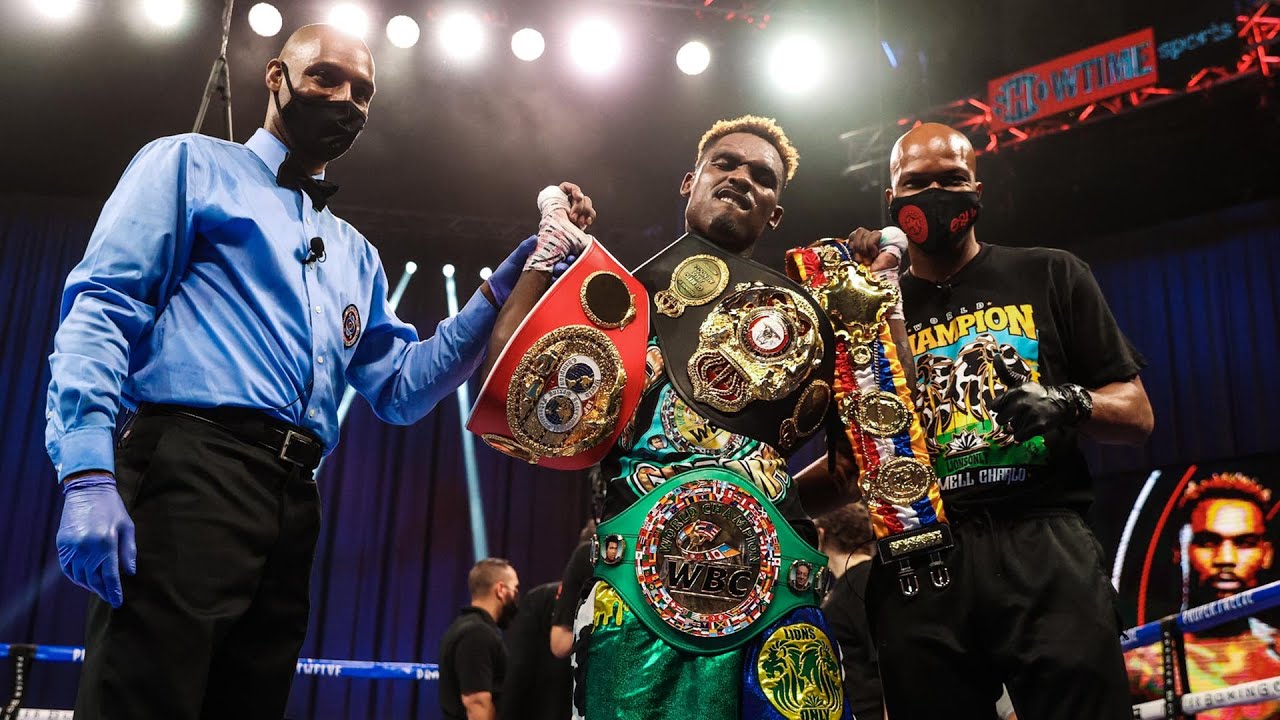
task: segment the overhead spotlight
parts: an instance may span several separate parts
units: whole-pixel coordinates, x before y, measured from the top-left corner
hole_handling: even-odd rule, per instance
[[[367,13],[357,5],[350,3],[341,3],[332,7],[327,18],[327,23],[351,35],[362,38],[366,35],[369,22]]]
[[[248,14],[248,21],[252,30],[257,34],[264,37],[272,37],[278,34],[282,27],[282,16],[278,9],[269,3],[262,2],[251,7]]]
[[[881,46],[891,67],[896,69],[898,66],[898,61],[892,48],[887,41],[881,41]]]
[[[686,75],[698,75],[705,71],[709,65],[710,59],[710,50],[704,43],[697,41],[690,41],[681,47],[677,54],[676,61],[678,68]]]
[[[450,278],[454,277],[455,271],[455,266],[452,264],[446,264],[442,266],[442,273],[445,278]]]
[[[770,73],[780,88],[788,92],[799,93],[808,91],[820,84],[826,72],[826,54],[821,44],[811,37],[805,36],[792,36],[782,40],[774,49],[769,64]]]
[[[540,32],[532,28],[524,28],[513,34],[511,42],[512,51],[518,59],[525,61],[532,61],[538,59],[543,53],[545,49],[545,40]]]
[[[181,20],[185,12],[185,3],[181,0],[143,0],[143,11],[147,18],[155,25],[162,28],[171,28],[176,26]]]
[[[482,281],[487,281],[491,276],[493,272],[491,268],[486,266],[481,269],[479,274]]]
[[[484,26],[476,16],[466,12],[456,12],[445,17],[439,26],[438,37],[447,56],[460,60],[468,60],[479,55],[484,46],[485,36]]]
[[[79,0],[32,0],[31,4],[39,13],[50,19],[57,20],[66,20],[76,14],[81,4]]]
[[[420,36],[420,30],[418,24],[410,17],[400,14],[389,21],[386,28],[387,37],[392,44],[400,48],[409,48],[416,44]]]
[[[570,42],[572,56],[576,64],[584,71],[595,74],[609,70],[616,64],[621,54],[621,41],[619,33],[613,26],[601,19],[592,19],[580,23],[572,32]]]
[[[411,275],[417,272],[418,266],[416,262],[412,261],[408,261],[405,265],[405,273]]]

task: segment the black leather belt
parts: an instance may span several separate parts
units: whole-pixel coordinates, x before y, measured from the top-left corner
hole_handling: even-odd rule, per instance
[[[283,463],[301,467],[307,470],[314,470],[323,458],[324,444],[309,432],[299,427],[271,417],[261,411],[245,408],[228,407],[198,408],[171,405],[143,404],[138,411],[138,416],[175,415],[189,417],[218,426],[240,440],[269,450]]]

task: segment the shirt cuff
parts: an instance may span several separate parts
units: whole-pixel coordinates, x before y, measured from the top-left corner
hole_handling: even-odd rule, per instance
[[[490,303],[481,290],[477,290],[454,319],[455,328],[466,335],[470,341],[479,338],[487,338],[492,332],[499,310]]]
[[[114,474],[114,428],[102,426],[78,429],[64,434],[53,446],[52,458],[60,482],[70,475],[89,470],[101,470]]]

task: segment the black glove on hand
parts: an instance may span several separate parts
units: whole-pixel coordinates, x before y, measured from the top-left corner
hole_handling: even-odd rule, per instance
[[[993,414],[996,423],[1012,434],[1017,442],[1023,442],[1054,428],[1077,425],[1089,419],[1092,412],[1092,398],[1083,387],[1073,384],[1046,386],[1031,381],[1015,387],[1016,381],[997,358],[995,362],[996,373],[1009,388],[988,408]]]

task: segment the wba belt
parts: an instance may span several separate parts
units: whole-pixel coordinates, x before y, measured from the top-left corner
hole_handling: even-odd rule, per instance
[[[729,253],[701,237],[688,233],[635,270],[634,275],[648,291],[653,309],[652,324],[664,357],[666,373],[679,398],[718,427],[768,444],[788,455],[822,426],[830,408],[833,336],[831,326],[814,299],[786,276],[751,260]]]
[[[932,583],[940,589],[950,583],[950,575],[941,555],[953,544],[942,503],[937,477],[932,467],[919,417],[912,409],[913,397],[892,336],[888,312],[901,301],[899,287],[872,276],[868,269],[852,259],[844,242],[827,239],[811,246],[788,251],[787,270],[811,290],[836,327],[834,396],[859,469],[859,475],[878,543],[878,557],[883,564],[897,563],[901,594],[912,596],[920,590],[915,565],[926,560]]]
[[[692,653],[712,654],[738,647],[798,606],[817,606],[831,581],[825,557],[801,538],[766,497],[746,479],[721,467],[683,472],[651,491],[623,512],[600,525],[592,547],[597,576],[610,583],[641,621],[668,644]]]

